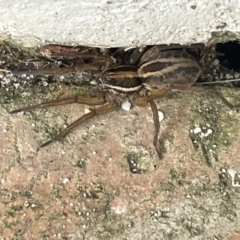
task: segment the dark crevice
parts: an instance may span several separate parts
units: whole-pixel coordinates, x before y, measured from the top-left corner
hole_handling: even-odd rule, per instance
[[[228,68],[228,69],[240,72],[240,46],[239,42],[235,41],[233,42],[221,43],[217,44],[216,49],[220,63],[223,67]]]

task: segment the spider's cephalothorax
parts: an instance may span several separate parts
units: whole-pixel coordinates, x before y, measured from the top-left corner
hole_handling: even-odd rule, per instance
[[[179,45],[169,46],[161,46],[154,46],[148,49],[143,54],[138,50],[137,55],[134,51],[132,55],[137,57],[128,62],[115,61],[117,65],[114,65],[112,57],[93,54],[82,54],[78,52],[78,59],[98,59],[92,63],[81,62],[76,66],[71,66],[63,72],[72,71],[86,71],[84,70],[94,71],[99,73],[100,79],[98,83],[101,94],[97,94],[94,96],[78,96],[51,101],[32,106],[20,108],[10,112],[13,113],[34,110],[34,109],[73,103],[93,105],[103,105],[84,115],[74,122],[52,139],[41,145],[43,147],[63,137],[75,127],[83,122],[88,120],[95,116],[113,111],[119,104],[123,100],[128,99],[137,106],[145,106],[149,103],[152,110],[155,128],[154,145],[160,157],[161,151],[158,146],[158,139],[160,124],[158,118],[158,114],[157,107],[154,101],[156,99],[165,97],[169,91],[176,90],[192,91],[214,93],[224,101],[228,106],[233,107],[222,96],[211,90],[207,90],[197,87],[190,87],[197,79],[201,73],[201,69],[196,59],[185,49]],[[48,69],[46,70],[39,70],[23,73],[36,74],[55,74]],[[23,72],[14,71],[17,74]],[[104,60],[108,64],[103,64]],[[132,62],[137,64],[130,64]]]

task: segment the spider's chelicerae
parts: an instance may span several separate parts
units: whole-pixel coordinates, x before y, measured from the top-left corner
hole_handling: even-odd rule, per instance
[[[98,84],[99,90],[97,94],[89,96],[79,96],[66,98],[43,103],[32,106],[19,108],[10,112],[13,113],[66,104],[75,103],[93,105],[103,105],[80,117],[52,139],[42,144],[41,147],[46,146],[54,141],[58,140],[66,135],[74,128],[80,124],[96,116],[110,112],[117,108],[123,101],[128,100],[138,106],[145,106],[150,105],[153,115],[155,130],[153,143],[160,157],[162,154],[158,145],[158,141],[160,125],[158,117],[158,111],[154,100],[165,96],[171,91],[191,91],[212,93],[221,98],[224,103],[230,107],[234,107],[230,103],[217,92],[211,89],[204,89],[200,87],[192,86],[196,81],[201,73],[201,69],[198,62],[190,48],[185,48],[179,45],[160,45],[147,48],[141,50],[137,49],[129,56],[122,50],[118,50],[111,56],[107,54],[98,54],[85,51],[78,51],[72,48],[57,47],[50,45],[41,54],[48,59],[54,59],[69,58],[76,63],[62,68],[36,69],[29,71],[12,71],[16,74],[28,73],[26,74],[50,74],[80,71],[92,71],[99,74],[99,80]],[[63,53],[60,49],[64,49]]]

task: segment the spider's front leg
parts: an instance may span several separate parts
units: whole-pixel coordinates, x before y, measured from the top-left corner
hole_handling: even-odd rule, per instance
[[[10,71],[14,74],[46,75],[65,74],[73,72],[78,72],[91,71],[100,74],[103,68],[106,68],[114,65],[118,60],[114,58],[107,54],[100,53],[98,49],[95,48],[82,50],[80,51],[75,47],[60,45],[49,44],[44,46],[37,50],[32,59],[30,59],[26,62],[20,62],[17,67],[17,70]]]
[[[60,99],[49,101],[34,105],[20,108],[10,111],[11,114],[20,112],[25,111],[29,111],[34,110],[40,108],[45,108],[49,107],[62,105],[75,103],[93,105],[101,105],[105,103],[105,98],[102,94],[102,96],[79,96],[71,97]]]
[[[161,86],[160,86],[156,89],[152,89],[151,91],[147,91],[144,96],[137,97],[133,99],[134,103],[138,106],[147,106],[147,104],[149,104],[151,108],[153,116],[153,119],[155,130],[153,141],[153,144],[160,159],[162,158],[162,151],[158,143],[159,143],[158,139],[159,139],[160,128],[160,124],[158,114],[158,110],[155,102],[154,101],[154,100],[165,97],[168,93],[170,90],[170,86],[168,85],[163,85]]]
[[[102,106],[93,110],[89,113],[85,114],[81,117],[72,123],[65,129],[52,139],[46,142],[39,147],[43,147],[46,146],[54,141],[56,141],[63,137],[67,134],[74,128],[84,122],[98,115],[104,114],[113,111],[117,106],[116,102],[112,102],[106,103],[105,96],[103,95],[101,96],[80,96],[72,97],[56,100],[50,101],[27,107],[23,107],[12,111],[10,112],[11,114],[24,111],[29,111],[34,110],[40,108],[44,108],[48,107],[61,105],[75,103],[93,105],[99,105],[106,104]]]

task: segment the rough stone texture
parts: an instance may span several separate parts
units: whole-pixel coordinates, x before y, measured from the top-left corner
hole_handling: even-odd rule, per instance
[[[6,85],[1,91],[0,99],[1,103],[0,114],[1,125],[0,136],[1,163],[0,168],[1,179],[0,210],[0,239],[154,239],[239,239],[240,225],[239,221],[240,207],[239,202],[240,192],[239,181],[240,167],[239,152],[240,136],[238,130],[240,114],[223,106],[221,102],[209,96],[188,93],[170,94],[167,98],[158,100],[158,107],[164,114],[164,119],[161,124],[161,133],[166,152],[160,161],[152,145],[153,135],[153,126],[150,108],[134,108],[129,112],[121,110],[97,117],[80,126],[67,136],[63,142],[57,142],[39,150],[38,146],[56,133],[65,125],[82,115],[87,107],[75,104],[35,111],[30,113],[10,115],[8,111],[24,104],[28,105],[58,96],[63,92],[67,95],[73,94],[73,87],[56,83],[43,87],[41,83],[37,86],[27,85],[23,88],[12,89]],[[189,135],[190,129],[195,129],[199,123],[204,124],[211,120],[213,109],[216,126],[208,126],[214,131],[203,141],[203,147],[216,143],[219,161],[215,161],[216,158],[206,158],[201,148],[194,148]],[[222,92],[228,97],[232,96],[236,102],[240,100],[237,90],[228,89]],[[131,173],[127,159],[135,161],[139,173]],[[227,140],[223,142],[221,136]]]
[[[163,0],[156,0],[152,1],[146,0],[89,0],[91,1],[60,0],[56,1],[52,0],[47,1],[15,0],[10,1],[6,0],[0,1],[0,38],[8,36],[12,36],[16,40],[20,40],[26,45],[31,45],[40,42],[77,43],[82,45],[102,47],[125,47],[147,45],[176,43],[185,44],[191,44],[196,42],[209,43],[212,37],[212,34],[217,32],[221,33],[230,32],[237,35],[239,31],[240,22],[239,18],[240,6],[240,2],[237,0],[227,1],[229,0],[203,0],[199,1],[193,0],[177,0],[173,1]]]

